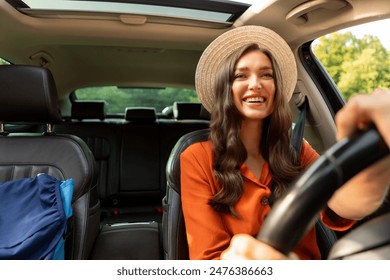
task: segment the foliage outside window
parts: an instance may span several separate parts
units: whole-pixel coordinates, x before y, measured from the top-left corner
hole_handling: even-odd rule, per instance
[[[196,90],[179,88],[122,88],[114,86],[106,86],[102,87],[94,87],[78,89],[75,92],[77,99],[82,100],[104,100],[108,102],[108,113],[124,113],[126,107],[154,107],[157,112],[162,112],[163,109],[169,106],[172,106],[175,101],[186,102],[199,102],[197,95],[195,91]]]
[[[315,43],[313,47],[313,51],[334,81],[346,101],[354,94],[364,94],[372,92],[376,88],[390,88],[390,50],[385,48],[378,37],[369,34],[365,35],[361,38],[357,38],[352,32],[336,32],[319,38]]]
[[[0,65],[8,65],[11,64],[7,61],[1,58],[0,59]]]

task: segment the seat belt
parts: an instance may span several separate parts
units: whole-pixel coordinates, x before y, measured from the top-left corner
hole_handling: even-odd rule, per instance
[[[291,138],[291,144],[295,150],[297,154],[297,158],[299,159],[300,157],[302,146],[302,142],[305,128],[306,112],[308,108],[308,100],[306,96],[304,96],[304,100],[302,104],[299,107],[300,111],[301,111],[294,126]]]
[[[300,113],[295,123],[291,136],[290,142],[296,152],[297,156],[297,160],[300,160],[300,156],[302,148],[302,144],[304,132],[305,127],[306,113],[308,106],[308,101],[306,96],[305,94],[303,102],[299,105],[300,104],[297,104],[298,108],[300,111]],[[272,206],[274,199],[274,198],[272,194],[269,198],[269,205]]]
[[[317,237],[317,242],[321,255],[321,259],[327,259],[330,249],[337,240],[337,236],[334,231],[325,226],[319,217],[316,222],[315,228]],[[302,104],[298,107],[301,111],[298,117],[293,130],[291,138],[291,144],[294,148],[297,154],[298,160],[300,157],[304,132],[305,127],[306,113],[308,109],[308,100],[306,96],[304,96],[304,100]]]

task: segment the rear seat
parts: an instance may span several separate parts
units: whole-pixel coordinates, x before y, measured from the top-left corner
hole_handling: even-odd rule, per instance
[[[73,103],[71,118],[65,120],[54,129],[59,133],[71,133],[80,137],[86,142],[94,154],[99,172],[99,181],[98,185],[101,204],[101,230],[90,259],[163,259],[160,227],[162,220],[162,200],[165,194],[166,181],[165,168],[171,150],[181,136],[191,131],[209,127],[208,115],[201,117],[201,104],[174,103],[174,119],[158,119],[154,108],[126,108],[124,118],[106,119],[106,103],[102,101],[78,101]]]
[[[126,108],[124,119],[106,119],[106,103],[102,101],[75,101],[72,106],[72,117],[57,125],[55,130],[59,133],[72,133],[83,139],[88,145],[94,154],[99,172],[99,181],[98,186],[102,209],[102,224],[109,224],[121,222],[131,222],[154,221],[161,224],[162,214],[161,203],[165,193],[166,180],[165,167],[172,148],[181,136],[191,131],[209,127],[209,116],[204,114],[201,104],[175,102],[173,106],[174,110],[174,119],[157,119],[155,108],[143,107]]]
[[[118,205],[121,205],[120,214],[116,219],[125,220],[134,220],[138,221],[143,220],[152,220],[161,222],[161,205],[160,172],[159,128],[155,108],[137,107],[133,108],[126,108],[125,115],[125,122],[122,126],[121,155],[120,162],[119,186],[117,195]]]
[[[99,172],[98,183],[99,196],[104,208],[104,202],[115,193],[119,182],[119,173],[118,164],[120,157],[121,133],[119,124],[106,122],[105,119],[107,105],[105,101],[78,101],[73,103],[72,108],[72,114],[71,119],[66,119],[60,124],[56,125],[55,131],[58,133],[72,133],[78,136],[84,140],[92,151],[95,158],[98,171]]]

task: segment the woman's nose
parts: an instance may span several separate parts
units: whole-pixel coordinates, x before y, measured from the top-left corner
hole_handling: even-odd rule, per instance
[[[260,78],[254,75],[250,77],[249,82],[249,89],[254,90],[258,90],[262,88],[261,82]]]

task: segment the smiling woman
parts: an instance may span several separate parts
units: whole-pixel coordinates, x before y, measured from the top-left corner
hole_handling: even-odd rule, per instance
[[[253,235],[258,232],[270,209],[270,203],[281,196],[287,187],[302,169],[306,167],[319,156],[309,144],[303,143],[302,154],[297,154],[290,146],[292,116],[288,104],[295,84],[296,64],[290,48],[278,34],[267,28],[259,26],[243,26],[225,33],[218,37],[207,47],[199,61],[196,74],[197,91],[204,107],[211,112],[210,135],[209,140],[193,143],[180,154],[181,174],[181,191],[184,216],[190,259],[218,259],[227,248],[233,235],[243,233]],[[320,252],[315,240],[315,230],[311,229],[296,249],[297,254],[303,259],[320,259]],[[209,88],[199,81],[208,81],[207,85],[215,85]],[[211,69],[216,69],[215,75],[208,75]],[[221,54],[220,49],[225,45],[229,45]],[[261,103],[249,101],[250,100],[262,100]],[[228,44],[235,40],[235,44]]]
[[[54,135],[71,134],[73,139],[80,139],[94,162],[96,201],[94,223],[98,235],[84,240],[76,234],[74,242],[87,245],[86,255],[80,254],[74,258],[99,259],[188,259],[186,229],[191,233],[209,227],[213,229],[190,238],[192,251],[218,255],[237,228],[229,231],[229,225],[235,224],[255,236],[274,198],[271,193],[277,196],[299,171],[315,159],[314,149],[320,155],[336,142],[335,114],[342,108],[350,93],[370,91],[374,86],[389,87],[389,55],[383,41],[373,36],[361,37],[354,33],[339,32],[336,37],[326,34],[379,19],[390,19],[390,7],[387,0],[293,0],[236,1],[218,0],[49,0],[4,0],[0,5],[0,67],[32,67],[49,71],[54,79],[52,90],[58,100],[53,110],[62,114],[53,124],[35,124],[30,121],[44,113],[33,103],[40,97],[24,92],[6,95],[11,89],[2,83],[0,96],[9,96],[14,102],[8,106],[2,105],[0,112],[9,112],[16,121],[22,113],[28,116],[26,123],[12,122],[6,118],[0,119],[0,148],[7,151],[6,139],[23,139],[33,133],[40,137],[31,137],[47,148],[46,141]],[[203,163],[207,168],[197,168],[200,174],[207,177],[189,184],[193,188],[208,182],[240,187],[243,179],[248,181],[250,196],[247,191],[212,193],[202,196],[202,189],[180,189],[181,173],[189,175],[183,181],[194,179],[191,174],[203,153],[196,150],[191,158],[181,161],[178,155],[195,139],[214,144],[201,146],[209,153]],[[301,254],[311,258],[326,258],[332,243],[321,244],[320,238],[322,230],[317,228],[310,232],[309,241],[297,249]],[[8,155],[0,158],[0,178],[6,180],[33,177],[39,168],[24,169],[18,164],[4,168]],[[257,29],[261,26],[280,36],[281,41],[240,33],[241,28]],[[228,222],[215,221],[200,213],[207,207],[210,212],[221,209],[240,214],[242,219],[218,211]],[[39,154],[26,143],[26,153],[14,152],[26,162],[34,164],[46,154]],[[290,133],[299,115],[303,129],[297,146],[292,147]],[[212,42],[225,34],[236,34],[213,45],[218,56],[204,64]],[[223,235],[225,244],[203,252],[196,244],[213,242]],[[242,53],[234,49],[245,41],[245,48],[252,43],[260,45],[261,52],[248,50],[239,62]],[[199,217],[188,225],[182,221],[181,190],[186,198],[186,217]],[[221,72],[224,55],[237,54],[226,73]],[[30,74],[14,86],[17,90],[37,77]],[[220,99],[214,95],[218,73],[222,73],[218,87]],[[300,146],[303,152],[301,162],[295,154]],[[52,149],[68,154],[61,144]],[[205,201],[200,207],[190,206],[199,199]],[[241,138],[240,131],[250,131]],[[323,35],[318,44],[312,42]],[[22,112],[15,109],[24,104]],[[213,153],[212,147],[222,147]],[[81,210],[76,203],[73,210]]]

